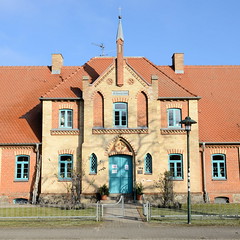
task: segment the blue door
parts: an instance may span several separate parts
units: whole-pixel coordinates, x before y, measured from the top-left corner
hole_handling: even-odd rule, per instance
[[[127,155],[113,155],[115,156],[110,156],[109,161],[109,187],[110,193],[132,193],[133,185],[132,161],[132,157]]]

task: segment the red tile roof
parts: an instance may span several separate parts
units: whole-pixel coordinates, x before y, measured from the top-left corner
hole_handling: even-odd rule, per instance
[[[97,57],[90,60],[82,66],[68,67],[62,67],[61,74],[51,74],[50,67],[0,67],[0,79],[1,83],[0,96],[0,143],[32,143],[41,142],[41,104],[39,98],[80,98],[82,89],[82,80],[83,76],[88,76],[90,84],[94,82],[112,66],[115,62],[115,58],[111,57]],[[184,74],[175,74],[171,67],[167,66],[156,66],[145,58],[139,58],[130,57],[126,59],[127,65],[144,80],[147,84],[151,84],[151,75],[158,75],[159,93],[159,98],[195,98],[197,95],[203,97],[199,102],[199,117],[200,141],[205,142],[240,142],[240,116],[239,112],[240,100],[239,96],[240,70],[240,66],[185,66],[185,70]]]
[[[41,141],[41,105],[39,97],[52,88],[64,78],[68,76],[71,72],[75,71],[77,67],[63,67],[62,74],[60,75],[51,74],[50,68],[46,66],[40,67],[33,66],[19,67],[12,66],[14,67],[0,67],[0,80],[1,84],[0,93],[0,144],[17,143],[36,143]]]
[[[190,90],[198,94],[201,98],[199,101],[199,120],[200,140],[202,142],[240,142],[240,99],[239,95],[240,85],[240,66],[185,66],[184,70],[184,74],[175,74],[171,67],[167,66],[159,66],[159,68],[168,75],[176,80],[180,84]]]

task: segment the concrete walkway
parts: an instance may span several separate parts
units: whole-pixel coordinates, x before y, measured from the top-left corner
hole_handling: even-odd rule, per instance
[[[103,221],[112,222],[123,222],[127,224],[128,223],[136,223],[144,221],[142,220],[144,219],[140,216],[138,208],[140,207],[141,209],[141,206],[134,204],[124,204],[124,209],[122,209],[122,205],[120,204],[116,205],[105,205],[103,211]]]

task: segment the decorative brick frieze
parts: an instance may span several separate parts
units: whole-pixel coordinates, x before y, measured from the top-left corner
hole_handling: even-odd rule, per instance
[[[61,149],[63,150],[59,150],[58,153],[60,155],[65,154],[69,154],[73,155],[75,151],[71,149]]]
[[[131,73],[133,77],[139,81],[144,87],[151,85],[149,84],[142,78],[138,76],[140,75],[136,73],[130,66],[126,65],[125,68]]]
[[[115,68],[113,64],[110,68],[108,68],[102,76],[92,83],[92,86],[93,84],[95,88],[96,87],[105,79],[106,79],[106,77],[110,75],[110,74],[113,70]],[[107,80],[108,82],[109,77]]]
[[[142,129],[134,128],[118,129],[117,128],[115,129],[111,128],[111,129],[102,128],[102,129],[93,128],[92,131],[93,134],[148,134],[148,130],[147,128]]]
[[[185,129],[160,129],[162,135],[185,135],[186,133]]]
[[[51,135],[79,135],[80,133],[80,131],[76,129],[72,130],[53,130],[49,131],[51,132]]]
[[[124,97],[116,97],[118,98],[113,98],[112,101],[113,103],[120,102],[126,102],[127,103],[128,102],[128,98]]]
[[[184,150],[182,149],[169,149],[167,150],[168,154],[183,154]]]

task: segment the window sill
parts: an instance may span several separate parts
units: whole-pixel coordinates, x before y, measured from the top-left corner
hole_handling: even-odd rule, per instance
[[[172,181],[184,181],[184,179],[183,178],[179,179],[175,178],[171,178]]]
[[[147,127],[139,128],[103,128],[95,127],[97,128],[92,128],[92,133],[95,134],[148,134],[148,129]]]
[[[71,179],[58,179],[58,182],[71,182],[73,180]]]
[[[212,181],[227,181],[227,179],[225,178],[212,178]]]
[[[79,135],[80,133],[79,129],[69,129],[65,128],[61,129],[60,128],[58,129],[51,129],[50,131],[51,135]]]
[[[97,173],[89,173],[89,175],[97,175]]]
[[[28,179],[14,179],[14,182],[28,182],[30,180]]]
[[[162,135],[184,135],[186,134],[186,130],[183,128],[161,128],[160,130]]]
[[[152,175],[152,173],[144,173],[144,175]]]

